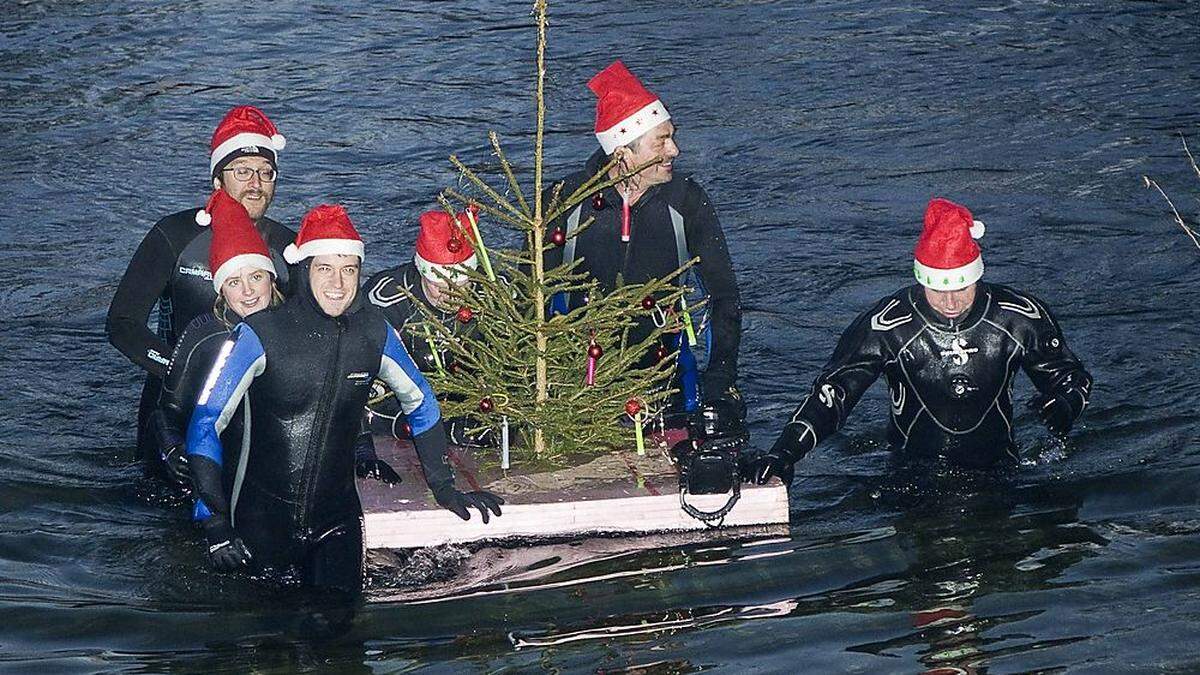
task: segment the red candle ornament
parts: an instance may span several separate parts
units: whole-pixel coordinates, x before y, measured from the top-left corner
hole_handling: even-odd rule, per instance
[[[473,319],[474,315],[473,311],[469,307],[463,306],[456,313],[456,317],[459,322],[463,324],[467,324]]]
[[[631,238],[631,211],[629,202],[627,196],[622,195],[622,215],[621,238],[621,242],[629,242]]]
[[[596,373],[597,360],[603,355],[603,349],[596,342],[594,338],[594,332],[587,350],[587,360],[585,376],[585,384],[593,387]]]

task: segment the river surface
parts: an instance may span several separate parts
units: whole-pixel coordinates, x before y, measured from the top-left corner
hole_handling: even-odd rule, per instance
[[[368,241],[368,273],[409,257],[417,218],[439,188],[457,183],[447,154],[485,162],[487,130],[497,129],[524,170],[531,152],[533,28],[526,2],[170,2],[4,2],[0,26],[0,308],[5,318],[0,345],[0,670],[20,672],[563,671],[716,672],[1155,672],[1200,671],[1199,363],[1200,256],[1141,177],[1157,178],[1188,219],[1196,218],[1200,181],[1184,155],[1181,133],[1200,149],[1200,4],[1181,2],[607,2],[575,0],[550,9],[548,175],[564,175],[592,152],[590,75],[620,56],[663,97],[679,127],[679,170],[695,173],[717,204],[740,279],[746,311],[741,370],[756,446],[768,445],[854,315],[911,278],[911,253],[926,200],[940,194],[970,206],[986,224],[987,279],[1031,291],[1052,306],[1097,383],[1083,422],[1066,446],[1052,441],[1023,406],[1017,420],[1025,461],[1011,476],[914,480],[888,475],[883,386],[866,396],[846,428],[797,467],[790,537],[764,542],[721,542],[610,556],[564,568],[547,559],[547,577],[500,592],[422,604],[394,602],[373,589],[346,636],[316,640],[295,626],[303,603],[259,583],[209,573],[183,508],[164,504],[133,462],[133,412],[142,376],[105,341],[104,314],[129,256],[156,218],[204,201],[209,134],[226,108],[246,102],[262,105],[289,138],[272,216],[295,226],[304,210],[324,200],[345,203]],[[371,581],[386,586],[389,570],[374,568]]]

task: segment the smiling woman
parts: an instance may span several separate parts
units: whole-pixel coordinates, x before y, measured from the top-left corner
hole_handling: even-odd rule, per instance
[[[226,191],[217,189],[209,205],[213,235],[209,261],[213,286],[219,291],[212,312],[199,316],[188,324],[175,348],[164,379],[162,392],[152,422],[158,452],[170,477],[177,483],[185,484],[189,476],[184,438],[185,429],[202,384],[214,362],[220,345],[228,338],[232,326],[248,316],[283,300],[274,283],[274,268],[267,246],[258,233],[246,209]],[[226,433],[230,439],[241,439],[242,418],[239,412]],[[236,462],[227,463],[226,480],[231,483]]]

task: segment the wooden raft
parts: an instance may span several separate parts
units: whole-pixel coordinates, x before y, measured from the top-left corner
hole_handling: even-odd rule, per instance
[[[746,528],[761,533],[762,527],[788,524],[787,490],[776,480],[766,486],[741,485],[741,498],[716,529],[681,510],[676,469],[663,449],[683,436],[669,429],[662,443],[649,442],[645,456],[639,457],[634,451],[614,452],[577,467],[539,473],[517,470],[500,471],[496,449],[451,449],[450,456],[460,490],[486,489],[504,497],[503,515],[484,525],[474,509],[469,522],[436,505],[426,485],[414,450],[410,442],[375,436],[377,454],[390,463],[403,478],[401,485],[390,486],[371,480],[359,480],[358,489],[365,512],[366,548],[407,549],[447,544],[512,539],[563,539],[602,535],[625,535],[712,530],[731,536],[730,528]],[[716,511],[726,502],[727,495],[688,495],[688,502],[703,511]]]

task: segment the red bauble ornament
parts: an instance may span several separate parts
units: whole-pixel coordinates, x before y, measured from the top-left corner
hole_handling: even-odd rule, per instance
[[[656,301],[654,297],[648,295],[641,300],[641,305],[644,310],[649,311],[653,310],[656,305]]]
[[[594,359],[598,359],[604,354],[603,349],[600,345],[593,343],[588,348],[587,353],[589,357]]]
[[[463,306],[456,313],[456,317],[459,322],[464,324],[468,323],[473,319],[474,315],[473,311],[469,307]]]
[[[494,408],[494,403],[490,397],[483,397],[480,401],[478,405],[480,412],[485,413],[490,413]]]
[[[606,202],[601,192],[596,192],[592,197],[592,203],[593,209],[598,211],[603,210],[606,206]]]
[[[656,347],[655,352],[655,358],[660,362],[668,358],[669,353],[666,347],[660,344]]]
[[[641,410],[641,403],[636,399],[629,399],[625,404],[625,412],[632,417],[637,415]]]
[[[446,248],[451,253],[456,253],[460,252],[462,248],[462,241],[456,238],[452,238],[448,240]]]
[[[551,234],[551,242],[555,245],[560,247],[564,245],[566,241],[566,236],[562,229],[556,228]]]

